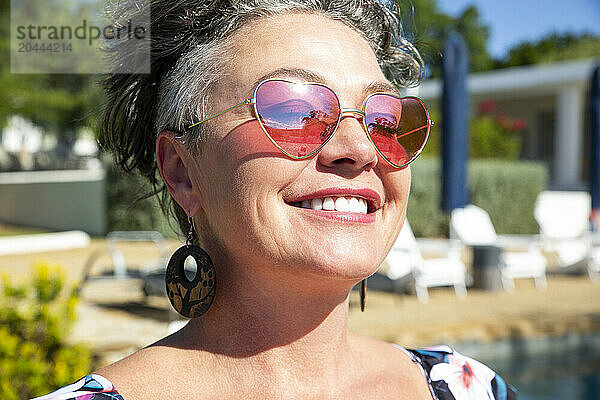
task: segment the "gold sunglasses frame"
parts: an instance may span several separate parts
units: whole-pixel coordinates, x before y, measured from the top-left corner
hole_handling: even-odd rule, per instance
[[[429,138],[431,128],[434,124],[430,117],[429,111],[423,101],[418,96],[400,96],[391,92],[376,92],[367,96],[363,102],[361,109],[349,108],[342,108],[339,98],[335,91],[327,85],[317,82],[300,82],[288,80],[280,78],[270,78],[259,82],[253,92],[253,97],[245,100],[229,108],[186,127],[186,129],[190,129],[232,110],[244,105],[252,105],[254,113],[254,118],[256,118],[261,128],[270,141],[284,154],[294,160],[301,160],[309,158],[320,151],[332,138],[335,134],[340,124],[343,114],[352,114],[359,115],[366,135],[378,153],[387,163],[396,168],[400,169],[405,167],[416,159],[422,152]],[[339,115],[333,131],[326,140],[313,151],[303,156],[295,156],[289,153],[285,150],[270,136],[259,115],[256,105],[256,96],[258,90],[265,82],[276,81],[300,85],[314,85],[323,87],[332,92],[338,104],[339,111]],[[368,130],[366,123],[366,115],[365,111],[368,100],[375,95],[388,95],[400,100],[409,98],[417,100],[424,109],[426,116],[426,124],[403,134],[400,137],[413,133],[427,127],[426,137],[421,146],[409,161],[401,165],[397,165],[388,159],[377,146],[374,142]]]

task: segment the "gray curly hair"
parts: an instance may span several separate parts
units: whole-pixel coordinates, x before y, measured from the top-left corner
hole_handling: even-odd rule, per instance
[[[414,86],[423,78],[423,61],[413,45],[403,38],[394,2],[386,0],[155,0],[150,0],[150,50],[151,74],[113,74],[104,81],[107,98],[100,133],[100,142],[103,148],[114,152],[115,162],[126,171],[137,171],[149,180],[155,189],[150,195],[159,194],[164,213],[170,210],[177,219],[182,232],[187,232],[188,216],[169,195],[159,174],[155,159],[155,144],[157,135],[165,129],[184,133],[184,138],[191,151],[201,151],[204,126],[185,131],[186,122],[201,120],[210,101],[210,90],[221,76],[220,72],[231,56],[228,50],[231,44],[230,37],[243,26],[263,18],[292,13],[317,14],[342,22],[360,34],[370,44],[385,75],[390,81],[400,87]],[[121,66],[125,60],[134,58],[139,51],[124,43],[109,48],[112,61]],[[138,1],[125,3],[129,14],[141,8]]]

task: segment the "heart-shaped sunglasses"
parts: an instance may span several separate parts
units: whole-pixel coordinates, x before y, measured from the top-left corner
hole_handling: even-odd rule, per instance
[[[339,98],[332,89],[321,83],[305,82],[294,82],[283,79],[266,79],[258,84],[251,99],[247,99],[242,102],[219,113],[187,126],[191,128],[243,105],[252,105],[259,124],[271,142],[287,156],[293,159],[305,159],[317,153],[333,136],[344,114],[353,114],[361,121],[367,135],[379,154],[390,164],[399,169],[409,164],[421,153],[427,141],[433,122],[424,103],[418,97],[410,96],[403,97],[387,92],[370,94],[364,101],[361,109],[341,108]]]

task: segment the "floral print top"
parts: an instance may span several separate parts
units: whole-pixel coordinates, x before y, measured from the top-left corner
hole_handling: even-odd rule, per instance
[[[517,398],[515,389],[505,383],[502,378],[482,363],[462,355],[446,346],[438,346],[419,350],[405,349],[396,345],[407,354],[421,369],[428,382],[430,391],[434,400],[513,400]],[[73,384],[46,395],[32,400],[124,400],[113,385],[105,378],[96,374],[92,374],[85,377]]]
[[[33,399],[34,400],[124,400],[122,396],[118,393],[116,389],[108,379],[96,374],[92,374],[84,377],[75,383],[64,387],[44,396]]]
[[[434,400],[512,400],[517,399],[516,390],[511,386],[507,385],[503,379],[488,367],[478,361],[462,355],[446,346],[438,346],[418,350],[404,349],[396,345],[407,353],[413,361],[420,366],[428,382],[430,391]]]

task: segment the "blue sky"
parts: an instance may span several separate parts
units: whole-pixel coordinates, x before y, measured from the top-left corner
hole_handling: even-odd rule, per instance
[[[552,32],[579,32],[589,31],[600,36],[600,0],[454,0],[437,0],[438,6],[443,12],[455,16],[459,14],[469,5],[474,4],[478,8],[482,21],[490,27],[490,36],[488,42],[488,51],[495,57],[502,57],[513,46],[525,40],[536,40]]]

